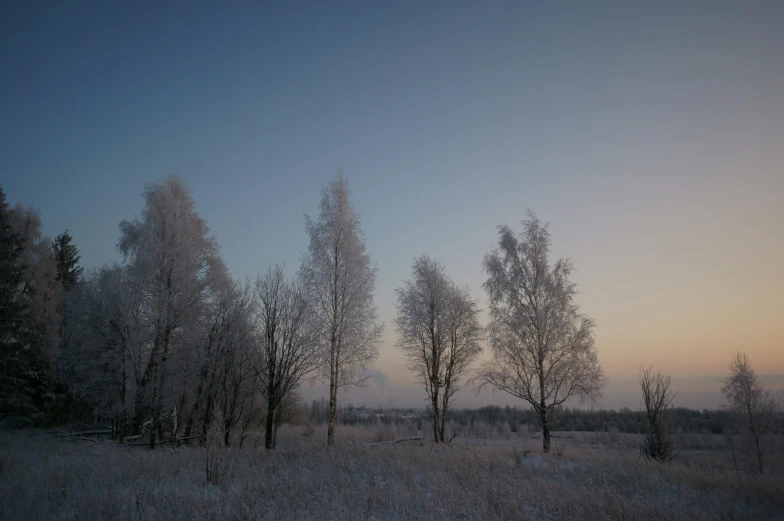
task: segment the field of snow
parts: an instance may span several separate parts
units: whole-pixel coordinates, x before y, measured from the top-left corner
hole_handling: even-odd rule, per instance
[[[44,432],[0,431],[0,519],[28,520],[123,520],[174,519],[192,521],[202,519],[311,519],[315,520],[514,519],[556,520],[569,519],[784,519],[784,480],[781,475],[749,477],[706,461],[687,459],[664,465],[641,460],[634,450],[556,440],[554,452],[543,456],[536,440],[458,440],[446,446],[419,441],[374,445],[368,444],[381,438],[373,430],[340,426],[337,446],[328,449],[320,429],[305,437],[302,428],[283,427],[274,453],[254,447],[250,438],[243,448],[209,449],[198,447],[160,448],[153,452],[141,447],[125,447],[109,441],[67,441]],[[207,481],[208,452],[212,452],[210,466],[214,484]]]

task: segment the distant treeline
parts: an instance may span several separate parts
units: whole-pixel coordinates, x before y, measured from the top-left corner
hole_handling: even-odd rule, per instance
[[[624,433],[646,433],[645,412],[623,408],[619,410],[587,410],[565,407],[558,407],[553,415],[554,431],[578,431],[601,432],[615,428]],[[500,431],[508,428],[512,432],[528,429],[540,430],[539,417],[533,410],[507,406],[503,407],[491,405],[475,409],[456,409],[450,412],[450,424],[462,427],[470,427],[476,424],[483,424]],[[673,408],[670,412],[674,426],[683,433],[706,434],[723,434],[732,430],[733,420],[730,412],[723,410],[697,410],[686,408]],[[428,422],[433,417],[428,409],[412,409],[382,408],[374,409],[349,405],[340,409],[339,419],[342,424],[352,425],[374,423]],[[323,421],[326,417],[325,405],[315,399],[304,414],[312,422]]]
[[[647,426],[644,411],[634,411],[624,407],[620,410],[587,410],[565,407],[555,409],[552,419],[553,429],[561,431],[607,431],[614,427],[625,433],[645,433]],[[455,422],[463,425],[479,421],[493,425],[508,423],[514,432],[520,424],[532,424],[539,428],[537,415],[533,410],[510,407],[488,406],[476,409],[453,410],[451,417]],[[675,408],[671,410],[672,420],[676,427],[687,433],[704,433],[721,434],[731,428],[732,420],[730,412],[721,410],[696,410],[685,408]]]

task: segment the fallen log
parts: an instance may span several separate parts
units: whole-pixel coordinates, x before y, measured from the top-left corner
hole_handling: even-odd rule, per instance
[[[195,435],[197,436],[192,436],[180,438],[179,438],[175,441],[184,441],[194,439],[200,439],[203,437],[200,435]]]
[[[409,438],[404,438],[388,441],[384,441],[372,443],[367,444],[367,446],[374,446],[386,444],[393,444],[402,442],[415,441],[424,441],[424,437],[413,437]]]
[[[192,436],[188,437],[178,438],[174,440],[168,440],[156,441],[155,446],[173,443],[178,443],[184,441],[195,439],[199,439],[202,437],[198,435],[196,436]],[[130,443],[126,443],[127,446],[149,446],[149,440],[144,442]],[[134,439],[138,439],[139,436],[135,436]],[[127,441],[130,437],[127,437],[126,440]]]
[[[56,437],[69,437],[78,436],[101,435],[105,434],[112,435],[112,429],[101,429],[99,430],[93,430],[76,432],[60,433],[53,435]]]

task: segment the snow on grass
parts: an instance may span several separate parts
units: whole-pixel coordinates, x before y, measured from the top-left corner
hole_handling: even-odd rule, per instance
[[[157,450],[121,447],[108,442],[91,444],[56,440],[42,433],[0,432],[0,519],[84,520],[197,519],[374,519],[378,520],[447,519],[784,519],[784,481],[780,476],[746,477],[708,467],[675,463],[663,465],[641,460],[633,453],[571,446],[559,455],[544,455],[533,446],[520,447],[472,445],[394,444],[369,447],[364,442],[374,437],[372,430],[340,428],[337,446],[327,449],[323,433],[304,438],[298,430],[282,429],[277,450],[273,453],[251,447],[223,449],[227,464],[226,477],[215,486],[206,480],[206,450],[198,447]]]

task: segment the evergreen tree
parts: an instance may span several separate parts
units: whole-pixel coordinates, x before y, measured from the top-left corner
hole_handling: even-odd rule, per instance
[[[0,342],[4,344],[14,341],[14,333],[18,327],[21,320],[24,308],[17,297],[23,282],[23,268],[20,259],[24,244],[22,237],[13,230],[10,221],[10,210],[6,202],[4,190],[0,186]]]
[[[6,202],[5,193],[0,186],[0,417],[13,415],[29,407],[26,394],[19,391],[24,385],[25,370],[27,366],[24,362],[24,349],[27,326],[29,322],[29,299],[24,297],[29,288],[24,282],[25,268],[22,261],[22,256],[24,249],[24,238],[14,230],[11,220],[11,210]]]
[[[73,238],[67,230],[56,238],[52,243],[52,248],[55,256],[57,268],[57,275],[56,280],[61,283],[63,290],[67,292],[76,284],[83,270],[78,264],[80,258],[77,247],[71,243]]]

